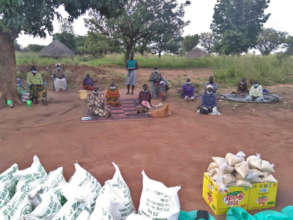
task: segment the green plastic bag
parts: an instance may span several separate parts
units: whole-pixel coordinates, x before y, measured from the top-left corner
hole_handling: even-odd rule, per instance
[[[253,216],[248,213],[248,212],[241,208],[235,207],[229,209],[226,216],[226,220],[293,220],[293,206],[289,206],[285,208],[280,212],[269,210],[263,211],[258,213]]]
[[[180,213],[179,220],[195,220],[197,216],[197,211],[193,211],[189,212],[181,211]],[[209,216],[209,220],[215,220],[215,218],[210,215]]]

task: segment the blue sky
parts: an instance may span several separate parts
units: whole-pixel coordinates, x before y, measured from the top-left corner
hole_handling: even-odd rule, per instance
[[[203,32],[210,31],[210,25],[212,21],[213,10],[216,0],[191,0],[192,4],[186,10],[186,14],[185,19],[191,21],[190,25],[185,28],[185,35],[190,34],[194,34]],[[293,0],[271,0],[270,6],[267,10],[267,12],[272,14],[269,20],[265,26],[274,28],[274,29],[287,32],[293,35],[293,15],[292,11],[293,7]],[[35,38],[25,35],[20,35],[18,41],[22,46],[26,46],[29,44],[37,44],[48,45],[51,41],[53,37],[49,36],[45,39]],[[75,34],[82,35],[86,35],[87,31],[83,21],[85,17],[81,17],[74,22],[74,30]],[[59,25],[56,20],[54,23],[54,32],[59,32]],[[65,10],[60,9],[61,13],[66,16]],[[184,0],[177,0],[182,2],[186,0]]]

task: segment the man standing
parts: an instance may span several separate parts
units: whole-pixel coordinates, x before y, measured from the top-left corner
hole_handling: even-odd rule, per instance
[[[41,98],[44,105],[47,105],[47,96],[46,91],[41,73],[38,73],[35,66],[32,66],[31,71],[32,72],[27,73],[27,83],[30,89],[30,99],[34,104],[38,104],[38,99]]]
[[[130,87],[132,88],[131,92],[132,96],[134,94],[134,90],[136,85],[136,71],[138,68],[138,64],[136,60],[134,60],[134,54],[132,53],[130,58],[131,59],[127,61],[127,65],[126,66],[128,71],[126,81],[127,91],[127,95],[131,94],[130,93]]]
[[[159,94],[159,87],[160,83],[163,79],[163,78],[160,72],[159,72],[157,67],[154,68],[154,73],[153,71],[149,79],[150,83],[151,81],[152,87],[152,96],[154,99],[158,98]]]

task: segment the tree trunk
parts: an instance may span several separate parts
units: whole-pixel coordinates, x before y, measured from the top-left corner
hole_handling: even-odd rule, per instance
[[[161,58],[161,54],[162,52],[160,50],[159,55],[159,60]]]
[[[132,46],[127,46],[125,56],[125,62],[126,64],[128,59],[129,60],[132,50],[133,49]]]
[[[0,32],[0,86],[0,108],[4,106],[5,106],[6,103],[8,99],[13,100],[14,103],[19,103],[20,105],[20,101],[17,94],[16,85],[16,64],[14,46],[14,39],[9,35],[5,33]]]

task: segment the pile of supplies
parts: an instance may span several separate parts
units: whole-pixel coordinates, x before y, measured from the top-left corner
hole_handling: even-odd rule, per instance
[[[275,171],[273,164],[266,160],[263,160],[259,154],[250,156],[246,158],[246,155],[242,152],[236,153],[238,154],[227,153],[225,158],[221,157],[213,157],[213,162],[210,163],[207,171],[207,175],[211,177],[221,191],[225,191],[229,186],[245,186],[251,188],[253,183],[268,182],[272,182],[277,183],[276,179],[273,175]]]
[[[236,153],[238,154],[227,153],[225,157],[212,157],[213,161],[209,165],[207,171],[204,175],[203,184],[203,193],[202,195],[204,199],[214,212],[217,215],[225,214],[231,207],[241,207],[247,210],[257,210],[275,207],[278,188],[278,181],[274,176],[275,170],[274,165],[268,161],[261,158],[260,154],[252,155],[247,157],[243,152]]]
[[[0,220],[38,220],[42,219],[51,220],[146,220],[156,219],[178,220],[180,212],[180,204],[178,196],[179,186],[167,188],[163,183],[151,179],[142,171],[143,181],[143,186],[138,213],[136,213],[129,188],[123,178],[118,166],[114,163],[115,172],[113,178],[105,182],[103,187],[96,178],[77,163],[75,165],[75,172],[67,183],[63,175],[63,168],[61,167],[47,174],[45,169],[40,162],[39,158],[35,155],[31,167],[24,170],[19,170],[16,163],[4,172],[0,174]]]

